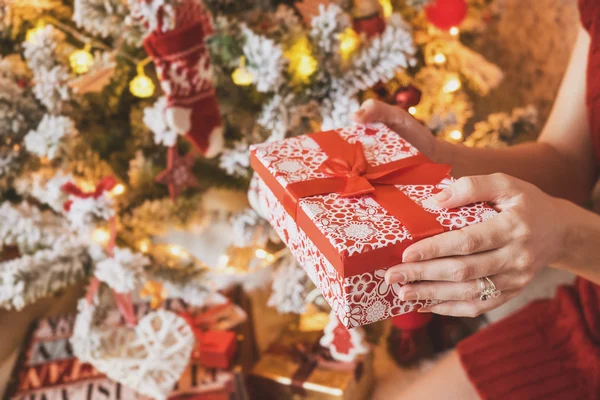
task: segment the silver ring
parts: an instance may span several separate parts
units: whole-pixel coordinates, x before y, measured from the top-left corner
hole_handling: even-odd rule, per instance
[[[501,295],[501,291],[497,289],[495,285],[492,280],[488,277],[483,277],[485,278],[480,278],[480,285],[481,291],[480,300],[485,301],[490,298],[495,299]]]

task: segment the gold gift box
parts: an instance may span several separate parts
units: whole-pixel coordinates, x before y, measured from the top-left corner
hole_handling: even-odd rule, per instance
[[[340,369],[317,365],[312,368],[306,365],[309,360],[297,353],[296,346],[302,344],[311,347],[322,337],[322,332],[290,330],[285,332],[264,354],[252,370],[248,378],[249,387],[252,399],[271,400],[359,400],[368,399],[373,385],[373,356],[372,352],[356,360],[355,365]],[[305,379],[298,380],[298,375],[301,370],[307,375]]]

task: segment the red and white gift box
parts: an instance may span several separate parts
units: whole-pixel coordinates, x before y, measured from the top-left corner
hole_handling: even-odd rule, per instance
[[[250,190],[258,191],[259,207],[267,212],[268,219],[346,327],[352,328],[406,313],[431,304],[431,300],[403,301],[398,298],[399,284],[388,285],[383,278],[386,269],[401,262],[403,251],[411,244],[426,237],[478,223],[494,216],[497,212],[485,204],[481,203],[450,210],[438,208],[429,198],[451,183],[448,166],[433,163],[397,134],[382,124],[356,126],[325,132],[320,132],[254,146],[251,153],[251,164],[256,173]]]

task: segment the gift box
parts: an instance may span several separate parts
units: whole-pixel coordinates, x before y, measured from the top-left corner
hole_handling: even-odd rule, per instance
[[[310,134],[254,146],[251,152],[251,164],[256,173],[254,185],[264,210],[269,210],[268,220],[298,260],[346,327],[356,327],[416,310],[421,307],[430,305],[432,301],[401,301],[397,295],[400,284],[389,285],[384,281],[385,269],[401,263],[403,251],[414,242],[445,231],[458,229],[492,218],[496,213],[490,206],[481,203],[450,210],[440,208],[429,198],[452,183],[448,166],[433,163],[397,134],[382,124],[358,125],[347,128]]]
[[[38,320],[32,327],[15,366],[6,395],[7,399],[31,400],[100,399],[107,400],[116,399],[148,400],[148,398],[123,385],[108,378],[88,363],[82,362],[74,355],[69,340],[73,333],[75,318],[74,314]],[[173,389],[169,399],[187,399],[210,400],[214,399],[243,400],[247,399],[241,368],[237,365],[227,369],[205,366],[197,353],[193,353],[189,363]],[[214,315],[208,310],[199,311],[178,300],[169,300],[164,304],[165,308],[178,313],[187,313],[193,316]],[[233,305],[228,312],[224,307],[220,309],[219,315],[235,316],[236,323],[231,322],[230,318],[219,318],[218,326],[234,327],[239,321],[239,311]],[[108,309],[105,323],[117,326],[125,324],[125,320],[117,309]],[[139,319],[152,310],[147,303],[134,304],[135,316]],[[228,343],[235,338],[235,333],[226,331],[216,333],[229,337]],[[214,323],[207,324],[207,328],[214,328],[218,321],[210,320]],[[225,357],[229,360],[234,357],[226,352]]]
[[[201,334],[201,341],[197,347],[197,358],[202,365],[208,368],[217,368],[226,369],[230,367],[237,350],[237,341],[235,332],[227,331],[208,331]]]
[[[264,400],[292,400],[296,399],[309,400],[360,400],[368,398],[371,389],[373,385],[373,352],[358,357],[354,362],[343,362],[333,361],[324,348],[319,346],[319,339],[323,336],[323,332],[304,332],[296,330],[287,330],[278,340],[273,343],[254,367],[247,379],[249,392],[252,398]]]

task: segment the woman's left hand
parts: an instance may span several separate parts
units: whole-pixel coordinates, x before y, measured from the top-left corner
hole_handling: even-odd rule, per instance
[[[533,185],[503,174],[468,177],[459,179],[449,188],[437,194],[435,198],[440,207],[453,208],[480,201],[487,201],[499,211],[499,215],[484,222],[422,240],[405,249],[402,264],[390,268],[385,275],[388,283],[401,283],[411,282],[400,289],[399,298],[406,300],[438,299],[445,301],[420,311],[446,315],[474,317],[499,306],[513,297],[530,282],[537,270],[560,259],[564,236],[565,217],[561,200],[549,196]],[[480,282],[483,277],[488,277],[502,293],[499,297],[482,301]]]

